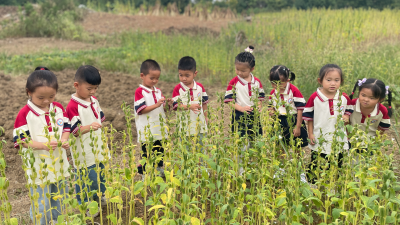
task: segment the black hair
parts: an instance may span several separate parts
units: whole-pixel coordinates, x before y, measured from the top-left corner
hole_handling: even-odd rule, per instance
[[[145,75],[149,74],[150,70],[161,71],[161,69],[159,65],[156,61],[151,59],[148,59],[143,62],[142,63],[140,69],[140,73],[143,73]]]
[[[255,59],[254,55],[250,52],[249,51],[245,51],[240,53],[235,57],[235,63],[239,62],[242,63],[248,63],[250,68],[256,67],[255,66]],[[247,47],[251,50],[254,50],[254,48],[253,46],[249,46]]]
[[[75,81],[78,82],[85,82],[92,85],[100,85],[101,83],[101,77],[98,69],[90,65],[86,65],[79,67],[75,75]]]
[[[350,99],[353,99],[353,96],[358,86],[359,93],[362,89],[366,88],[371,90],[373,94],[374,97],[379,99],[381,101],[385,99],[386,97],[386,87],[384,83],[380,80],[378,79],[370,78],[365,80],[363,79],[357,80],[353,88],[352,93],[350,96]],[[392,99],[392,93],[389,89],[387,94],[388,98],[388,114],[390,118],[392,114],[392,109],[391,105]]]
[[[27,80],[26,87],[26,93],[31,92],[31,93],[35,92],[36,88],[40,87],[45,86],[53,88],[57,91],[58,91],[58,86],[57,77],[48,68],[44,67],[36,67],[34,72],[30,74]]]
[[[338,65],[334,64],[326,64],[320,69],[319,76],[320,82],[322,82],[326,74],[330,72],[335,70],[340,74],[341,80],[341,85],[345,84],[344,83],[344,76],[342,70]]]
[[[178,70],[188,70],[194,72],[196,71],[196,62],[194,58],[189,56],[185,56],[180,59],[178,65]]]
[[[283,65],[277,65],[273,67],[272,67],[270,71],[270,78],[269,76],[270,81],[280,81],[281,79],[281,77],[283,77],[285,81],[289,79],[291,80],[289,81],[294,81],[295,79],[295,75],[290,69]],[[290,74],[290,79],[289,77]]]

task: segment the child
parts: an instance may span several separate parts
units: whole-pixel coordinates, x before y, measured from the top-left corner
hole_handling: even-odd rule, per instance
[[[359,124],[357,126],[367,133],[369,137],[376,137],[376,131],[378,130],[382,133],[390,128],[390,118],[392,113],[391,104],[392,95],[389,87],[384,84],[381,80],[371,78],[369,79],[365,78],[357,81],[349,98],[352,99],[352,103],[354,106],[354,111],[350,117],[350,124],[353,125]],[[388,96],[388,101],[389,107],[388,109],[380,103],[385,100],[386,96]],[[352,98],[358,86],[359,92],[359,98],[353,99]],[[370,122],[368,128],[368,130],[366,130],[369,119]],[[361,145],[361,148],[365,148],[368,146]]]
[[[279,116],[280,124],[283,130],[283,139],[286,144],[288,144],[291,136],[290,133],[289,123],[287,119],[287,113],[291,113],[292,117],[291,121],[294,127],[293,132],[295,138],[301,140],[301,147],[304,147],[308,145],[308,141],[307,140],[308,136],[305,124],[302,118],[304,108],[306,102],[301,93],[297,87],[290,83],[290,81],[294,81],[296,75],[286,67],[282,65],[278,65],[273,67],[270,71],[270,81],[274,89],[271,91],[269,99],[273,106],[275,110],[279,112]],[[278,108],[277,107],[277,102],[282,101]],[[280,84],[279,89],[278,88],[278,83]],[[288,78],[290,73],[290,79]]]
[[[135,90],[135,101],[134,105],[135,109],[135,119],[138,136],[138,143],[141,143],[142,157],[148,158],[147,151],[148,148],[152,148],[152,151],[157,153],[163,155],[164,151],[161,140],[168,137],[162,135],[160,123],[160,114],[165,120],[165,102],[166,100],[161,91],[161,90],[155,87],[159,79],[161,71],[159,64],[155,60],[148,59],[141,64],[140,71],[140,76],[142,80],[142,84]],[[163,164],[162,158],[158,163],[157,171],[160,171],[160,176],[164,177]],[[154,141],[149,147],[146,143],[149,139],[145,134],[147,130],[149,130]],[[142,176],[143,181],[145,177],[144,173],[146,164],[138,166],[138,171]]]
[[[102,123],[105,119],[104,113],[101,109],[98,101],[94,96],[101,82],[101,77],[99,72],[94,66],[86,65],[78,68],[75,75],[74,84],[76,91],[72,96],[67,108],[68,116],[71,122],[71,133],[76,136],[76,155],[71,151],[75,172],[81,176],[76,176],[77,184],[75,185],[77,201],[80,205],[82,201],[81,196],[81,189],[86,189],[86,192],[99,191],[104,194],[106,189],[105,184],[104,174],[100,173],[100,182],[99,184],[96,169],[96,159],[100,161],[99,166],[104,171],[104,166],[103,162],[107,160],[104,156],[107,149],[103,149],[103,142],[101,136]],[[87,176],[91,183],[90,185],[83,184],[83,180],[82,176]],[[97,138],[97,143],[91,140],[90,133],[91,128],[93,131],[93,138]],[[104,195],[101,198],[101,205],[107,205]],[[91,197],[96,201],[100,201],[96,193]],[[84,193],[84,201],[88,202],[88,196]],[[94,215],[90,215],[88,210],[87,215],[95,217],[99,215],[99,212]],[[93,144],[98,147],[91,146]]]
[[[327,64],[320,69],[318,81],[321,86],[317,91],[312,94],[305,107],[303,114],[303,119],[308,121],[309,146],[312,150],[311,157],[311,163],[309,166],[309,172],[308,176],[312,183],[315,183],[315,177],[313,177],[311,169],[315,166],[320,148],[322,150],[319,156],[327,159],[331,153],[331,145],[338,115],[342,115],[342,117],[346,122],[353,111],[351,101],[344,92],[342,96],[339,91],[339,87],[343,84],[343,74],[341,68],[334,64]],[[342,138],[338,137],[338,141],[343,143],[343,149],[348,150],[347,136]],[[339,151],[339,167],[341,167],[343,154]],[[318,139],[322,137],[326,140],[322,144],[318,143]],[[341,132],[345,133],[345,128],[343,127]]]
[[[58,216],[62,214],[62,199],[55,200],[47,196],[62,195],[68,192],[68,187],[65,178],[70,176],[68,171],[69,165],[66,152],[69,146],[67,141],[70,133],[70,124],[63,106],[59,103],[54,101],[58,88],[57,77],[45,67],[38,67],[28,78],[26,86],[26,91],[29,98],[27,104],[19,112],[16,118],[13,134],[14,138],[14,148],[22,148],[22,152],[28,154],[23,162],[28,162],[27,169],[28,182],[31,186],[29,191],[32,195],[34,191],[33,185],[37,185],[35,192],[39,194],[38,205],[36,209],[36,202],[31,205],[30,212],[31,219],[35,225],[39,225],[56,224]],[[57,136],[61,137],[62,147],[58,148],[58,143]],[[48,129],[48,134],[52,139],[50,142],[46,137],[45,129]],[[41,168],[42,159],[47,166],[46,170]],[[29,162],[29,158],[33,156],[34,162]],[[28,148],[33,150],[33,153],[27,153]],[[54,119],[49,113],[55,113]],[[41,218],[37,219],[37,214],[41,214]],[[50,149],[53,151],[51,159]],[[50,170],[51,166],[55,170]],[[55,125],[53,122],[55,118]]]
[[[173,91],[173,109],[176,110],[177,109],[190,110],[188,115],[186,121],[180,121],[179,128],[180,129],[187,133],[187,136],[191,136],[198,135],[199,139],[199,143],[201,146],[203,145],[202,140],[204,136],[207,131],[207,110],[208,96],[205,89],[201,83],[195,81],[194,79],[197,75],[198,71],[196,69],[196,63],[195,59],[189,56],[184,56],[186,57],[181,58],[178,64],[178,68],[180,84],[176,85]],[[188,127],[184,127],[184,124],[188,125]],[[199,119],[199,124],[197,123],[197,119]]]
[[[252,53],[254,49],[254,46],[249,46],[245,51],[238,54],[235,59],[235,69],[237,76],[230,81],[227,88],[224,102],[227,103],[235,101],[235,112],[232,116],[232,121],[231,128],[233,133],[235,130],[235,121],[238,121],[238,129],[241,137],[249,135],[250,140],[254,140],[254,136],[262,133],[261,125],[258,119],[258,130],[253,132],[253,126],[255,122],[254,113],[254,106],[257,99],[261,101],[265,98],[263,87],[259,79],[253,76],[252,71],[254,71],[255,65],[255,58]],[[241,166],[239,169],[239,174],[242,175],[244,171]],[[247,121],[243,121],[246,112],[247,116]],[[247,149],[248,144],[243,150],[243,151]]]

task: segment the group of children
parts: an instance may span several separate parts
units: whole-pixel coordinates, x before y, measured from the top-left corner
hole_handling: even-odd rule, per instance
[[[295,74],[283,65],[275,66],[271,69],[269,79],[273,88],[267,101],[261,81],[252,74],[255,67],[254,47],[250,46],[235,57],[235,66],[236,76],[229,82],[225,96],[225,102],[234,106],[235,111],[232,117],[232,131],[238,131],[240,136],[253,138],[258,134],[262,134],[262,127],[254,112],[266,104],[271,116],[278,115],[284,141],[288,143],[292,135],[301,142],[301,147],[309,145],[312,150],[312,166],[318,156],[326,158],[331,154],[331,145],[337,119],[341,118],[347,123],[354,125],[358,124],[370,136],[376,136],[377,129],[382,132],[390,128],[391,102],[391,93],[382,81],[375,79],[363,79],[357,81],[350,97],[338,91],[344,80],[341,68],[333,64],[326,65],[321,68],[318,79],[320,86],[306,101],[298,88],[289,82],[295,81]],[[57,219],[60,214],[61,199],[48,198],[48,194],[68,191],[64,181],[56,182],[56,177],[69,177],[66,150],[71,148],[67,142],[70,132],[77,137],[75,153],[72,154],[76,174],[86,174],[91,181],[89,186],[82,181],[82,177],[76,176],[76,197],[81,204],[81,189],[105,191],[103,174],[98,175],[95,169],[97,164],[103,169],[103,162],[109,158],[101,138],[101,124],[105,118],[98,101],[94,96],[101,81],[99,70],[91,66],[81,66],[76,73],[74,83],[75,91],[65,111],[61,104],[53,101],[58,90],[57,77],[45,67],[38,67],[28,78],[26,88],[29,99],[27,105],[20,110],[16,119],[14,130],[14,140],[16,149],[21,145],[24,153],[29,148],[34,150],[27,157],[35,157],[34,163],[29,164],[27,172],[29,183],[38,185],[36,189],[40,197],[38,203],[31,206],[31,216],[34,221],[33,212],[43,215],[34,224],[46,224]],[[188,136],[197,136],[200,146],[207,131],[207,105],[209,98],[203,85],[195,80],[197,75],[196,62],[192,57],[186,56],[179,61],[178,68],[180,83],[174,87],[171,99],[166,99],[160,89],[156,88],[161,72],[159,64],[155,61],[150,59],[143,62],[140,68],[142,83],[135,91],[134,103],[135,119],[138,136],[142,151],[142,157],[147,157],[149,150],[158,152],[161,158],[157,166],[158,175],[164,176],[162,155],[164,151],[161,140],[168,137],[162,125],[168,105],[179,112],[187,112],[176,128],[182,130]],[[43,173],[35,174],[44,168],[42,162],[54,166],[54,170],[46,170],[47,176],[43,177]],[[349,149],[347,136],[336,140],[343,143],[343,149]],[[106,204],[104,196],[94,195],[93,199]],[[146,164],[138,166],[138,173],[144,174]],[[389,109],[381,104],[385,99],[388,95]],[[352,99],[357,87],[359,91],[359,98]],[[63,146],[59,146],[57,140],[61,140]],[[321,136],[326,140],[320,144]],[[54,138],[48,142],[48,135]],[[240,176],[245,172],[240,168]],[[100,176],[100,185],[96,180]],[[83,200],[87,201],[89,197],[85,196]],[[249,147],[245,145],[243,152]],[[49,157],[52,150],[53,158]],[[307,129],[304,120],[308,123]],[[309,176],[311,183],[313,178]]]

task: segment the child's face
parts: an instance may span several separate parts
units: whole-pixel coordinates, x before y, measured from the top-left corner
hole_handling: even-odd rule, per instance
[[[179,74],[179,78],[180,82],[181,82],[187,86],[191,86],[193,83],[194,79],[197,75],[197,71],[185,70],[178,70]]]
[[[247,62],[246,63],[236,62],[235,65],[235,71],[238,76],[244,79],[248,78],[250,75],[250,73],[254,70],[254,66],[252,69]]]
[[[279,88],[280,91],[282,91],[286,90],[287,83],[291,80],[287,79],[286,79],[282,77],[280,77]],[[278,89],[277,87],[278,85],[276,81],[271,81],[271,84],[274,89]]]
[[[322,82],[320,78],[318,78],[318,82],[322,85],[322,87],[326,93],[333,94],[338,90],[341,84],[341,78],[340,74],[337,70],[334,70],[330,71],[323,77]]]
[[[157,84],[161,73],[161,71],[157,70],[149,70],[149,73],[145,75],[146,74],[141,73],[142,85],[143,85],[148,88],[151,89]]]
[[[76,92],[79,98],[83,99],[88,101],[89,100],[91,96],[95,95],[96,92],[99,86],[100,85],[93,85],[86,82],[80,81],[82,82],[74,82],[74,86],[76,90]]]
[[[359,100],[361,108],[371,108],[375,107],[380,100],[379,98],[375,98],[373,94],[371,89],[369,88],[364,88],[360,91],[359,96]]]
[[[42,87],[37,87],[34,92],[28,92],[28,94],[31,98],[32,103],[33,103],[39,108],[43,110],[45,109],[49,109],[50,104],[54,101],[55,97],[55,96],[57,92],[54,88],[46,86],[40,86]]]

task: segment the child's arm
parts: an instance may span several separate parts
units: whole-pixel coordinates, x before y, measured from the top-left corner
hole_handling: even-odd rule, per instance
[[[246,112],[249,113],[253,111],[253,108],[249,106],[240,106],[239,104],[235,103],[235,110],[242,112]]]
[[[159,107],[163,104],[165,103],[165,98],[162,98],[158,100],[157,103],[153,104],[155,105],[148,106],[143,109],[139,112],[141,112],[141,114],[145,114],[150,112]]]
[[[39,142],[31,140],[29,143],[22,143],[22,145],[24,148],[28,148],[29,147],[33,149],[34,150],[44,150],[49,151],[49,149],[45,144],[44,142]],[[58,143],[57,141],[52,141],[48,144],[50,144],[54,150],[57,147]]]
[[[303,110],[297,110],[297,123],[294,129],[294,137],[296,137],[300,136],[301,132],[301,127],[303,120],[302,115],[303,117]]]
[[[308,134],[310,141],[310,143],[311,145],[315,145],[315,137],[313,133],[313,120],[309,120],[308,123]]]
[[[179,108],[182,110],[192,110],[196,115],[199,111],[200,113],[201,108],[199,104],[191,104],[188,108],[188,105],[185,105],[181,103],[181,104],[178,105],[178,109]]]
[[[64,132],[61,137],[62,147],[63,148],[67,150],[70,147],[68,141],[70,133],[71,132]]]
[[[78,131],[77,133],[76,131],[77,136],[79,134],[79,130],[80,131],[82,135],[87,133],[91,131],[89,130],[92,129],[95,131],[103,127],[102,126],[102,125],[97,122],[93,122],[92,124],[84,126],[81,126]]]

